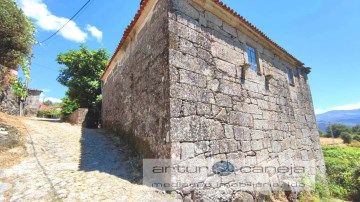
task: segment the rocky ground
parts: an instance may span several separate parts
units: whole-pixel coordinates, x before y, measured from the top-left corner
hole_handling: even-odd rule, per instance
[[[137,169],[132,152],[121,140],[115,138],[104,131],[85,129],[56,121],[36,119],[21,119],[21,123],[25,126],[25,146],[28,156],[23,158],[20,162],[13,166],[0,169],[0,201],[173,201],[171,197],[161,192],[142,185],[138,185],[133,182],[141,177]]]

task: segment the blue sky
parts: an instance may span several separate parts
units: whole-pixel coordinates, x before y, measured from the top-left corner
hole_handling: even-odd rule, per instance
[[[360,59],[360,25],[360,1],[354,0],[341,1],[335,0],[299,0],[295,1],[283,0],[270,1],[258,0],[224,0],[224,2],[260,29],[272,39],[308,66],[313,67],[310,76],[310,81],[315,109],[320,112],[332,109],[347,109],[360,108],[360,69],[358,60]],[[56,80],[60,66],[56,63],[55,58],[59,52],[66,52],[71,49],[78,49],[82,41],[91,49],[106,48],[112,54],[121,38],[123,32],[134,16],[139,6],[140,0],[125,1],[111,0],[104,1],[92,0],[90,5],[72,22],[59,34],[44,44],[34,47],[34,58],[32,62],[32,80],[30,87],[45,90],[44,97],[58,99],[64,97],[66,88],[60,85]],[[37,40],[41,41],[47,38],[80,8],[88,0],[18,0],[18,4],[24,9],[26,14],[34,21],[38,31],[36,35]]]

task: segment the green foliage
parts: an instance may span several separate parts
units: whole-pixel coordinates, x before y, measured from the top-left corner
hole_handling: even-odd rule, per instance
[[[30,58],[32,57],[32,46],[37,43],[35,39],[35,28],[32,22],[25,16],[23,12],[16,4],[13,0],[1,0],[0,7],[0,17],[1,21],[0,26],[0,64],[1,64],[13,69],[17,69],[18,65],[22,67],[26,78],[28,79],[30,70],[29,65]]]
[[[324,179],[319,175],[317,175],[314,183],[310,180],[305,178],[304,180],[303,178],[303,182],[306,186],[307,187],[312,187],[312,190],[305,191],[301,193],[300,192],[299,201],[302,202],[327,202],[331,201],[331,197],[326,183]]]
[[[353,138],[353,140],[360,142],[360,135],[354,135]]]
[[[323,134],[325,133],[320,130],[318,130],[319,132],[320,137],[325,137],[326,135],[327,134]]]
[[[46,117],[57,116],[61,115],[61,110],[56,109],[55,107],[54,109],[44,110],[39,111],[38,113],[38,117]]]
[[[68,97],[62,99],[62,109],[61,114],[65,115],[69,115],[75,111],[75,110],[79,108],[79,104],[76,102],[72,100]]]
[[[342,138],[344,143],[346,144],[350,144],[352,140],[352,135],[351,134],[347,132],[343,132],[342,134],[341,132],[341,138]]]
[[[67,95],[68,99],[67,101],[71,101],[71,107],[74,102],[79,106],[77,107],[95,109],[100,111],[101,95],[101,83],[99,79],[103,72],[108,62],[109,53],[105,49],[93,50],[89,50],[82,43],[80,50],[71,50],[65,54],[61,53],[57,56],[57,60],[59,64],[65,65],[66,67],[61,69],[59,77],[57,79],[61,84],[68,87]],[[67,113],[72,110],[65,110]]]
[[[44,105],[49,106],[54,106],[53,102],[49,100],[46,100],[44,103]]]
[[[352,129],[352,133],[355,134],[360,135],[360,125],[355,125],[357,126],[353,126]]]
[[[332,137],[331,133],[331,129],[332,127],[332,131],[335,138],[340,137],[341,133],[348,132],[346,133],[351,133],[351,128],[342,124],[333,124],[329,126],[328,125],[327,131],[327,135],[328,137]]]
[[[360,167],[360,149],[351,147],[336,147],[324,146],[323,149],[326,167],[327,169],[329,187],[331,195],[338,198],[345,199],[350,199],[352,195],[357,195],[360,193],[357,186],[360,185],[356,181],[356,176],[358,171]]]
[[[24,101],[28,95],[28,90],[27,92],[26,84],[22,82],[22,80],[20,79],[15,80],[12,84],[12,88],[16,97],[20,100],[23,100]]]

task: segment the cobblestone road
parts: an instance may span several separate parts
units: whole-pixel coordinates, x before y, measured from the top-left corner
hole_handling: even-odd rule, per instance
[[[53,121],[34,119],[23,119],[22,121],[28,130],[29,134],[26,138],[26,146],[29,156],[23,159],[19,164],[7,169],[0,170],[0,201],[111,201],[171,201],[168,195],[163,194],[158,191],[141,185],[137,185],[130,182],[137,176],[132,166],[133,162],[129,156],[131,152],[120,140],[117,141],[107,135],[104,131],[98,130],[82,129],[81,127]]]

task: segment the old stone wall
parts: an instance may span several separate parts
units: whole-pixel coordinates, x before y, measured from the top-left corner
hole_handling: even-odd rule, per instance
[[[120,59],[112,72],[103,84],[103,123],[105,128],[110,128],[116,131],[130,141],[138,151],[148,158],[170,157],[170,144],[166,143],[166,139],[169,134],[169,92],[168,43],[169,39],[168,32],[168,1],[158,1],[143,28],[136,35]]]
[[[0,97],[2,97],[2,99],[0,102],[0,111],[6,113],[10,115],[19,115],[20,111],[19,102],[18,104],[17,99],[16,97],[12,91],[11,88],[8,88],[8,89],[4,91]]]
[[[170,138],[174,158],[195,163],[204,161],[210,157],[221,159],[233,159],[237,167],[245,165],[251,166],[260,165],[296,165],[299,161],[308,166],[315,164],[316,170],[310,170],[314,175],[316,171],[324,176],[325,169],[307,75],[303,69],[292,65],[276,56],[272,51],[265,48],[257,42],[190,0],[179,1],[171,0],[171,8],[169,13],[170,49],[169,55],[170,67],[170,121],[171,127]],[[247,62],[246,43],[256,48],[259,60],[260,73],[249,69],[242,73],[242,66]],[[286,68],[294,69],[294,85],[289,85]],[[263,178],[273,182],[282,181],[281,176],[275,175],[267,175]],[[266,89],[266,80],[268,75],[272,76]],[[236,172],[231,178],[236,179]]]
[[[29,96],[26,98],[25,105],[25,116],[34,117],[36,117],[39,111],[40,105],[40,96],[42,92],[43,91],[38,90],[30,89],[27,91],[29,92]]]
[[[188,165],[201,165],[212,159],[227,160],[234,164],[235,171],[225,178],[219,180],[225,185],[235,181],[244,181],[243,177],[253,177],[252,181],[282,183],[290,176],[266,172],[256,176],[242,175],[237,169],[243,166],[304,166],[313,177],[317,174],[325,175],[325,169],[307,75],[308,71],[302,66],[293,65],[285,59],[278,57],[273,50],[263,47],[259,41],[236,29],[220,18],[197,4],[192,0],[166,0],[158,1],[153,11],[148,18],[145,25],[134,37],[103,84],[103,122],[105,127],[113,129],[126,138],[147,158],[168,158],[175,164],[179,161]],[[231,198],[234,192],[239,191],[241,187],[227,187],[226,191],[217,187],[211,187],[219,189],[206,191],[200,189],[191,194],[192,199],[215,196],[214,200]],[[244,68],[244,64],[248,63],[246,45],[250,45],[257,50],[259,72]],[[220,177],[211,172],[207,175],[195,177],[198,182],[214,182]],[[288,67],[293,73],[293,84],[289,83],[287,71]],[[191,191],[183,189],[187,198]],[[245,189],[252,194],[257,192],[253,189]],[[268,187],[268,191],[276,191],[272,187]]]
[[[88,113],[88,109],[86,108],[80,108],[78,109],[72,113],[69,117],[69,122],[72,124],[79,125],[83,125],[85,121],[86,117]]]

